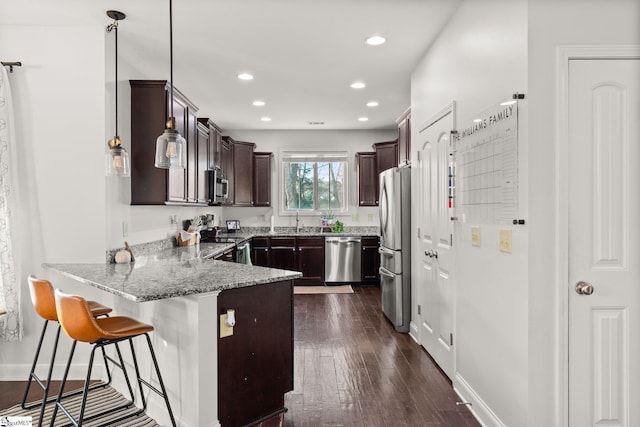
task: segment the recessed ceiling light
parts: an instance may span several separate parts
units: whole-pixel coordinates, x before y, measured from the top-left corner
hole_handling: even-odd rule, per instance
[[[361,122],[365,122],[369,120],[367,117],[359,117],[357,120]]]
[[[241,73],[237,75],[237,78],[241,80],[253,80],[254,76],[248,73]]]
[[[251,104],[254,106],[261,107],[266,105],[265,101],[260,100],[256,100]]]
[[[380,36],[372,36],[366,39],[366,43],[370,45],[375,46],[383,44],[387,41],[386,40],[384,37]]]
[[[366,87],[366,84],[362,82],[356,81],[350,85],[351,88],[356,89],[361,89]]]
[[[272,119],[269,117],[264,116],[266,117],[261,117],[261,119],[260,120],[264,122],[270,122]]]
[[[511,105],[516,103],[518,101],[514,100],[511,100],[503,102],[499,105],[504,106]]]
[[[375,101],[371,101],[366,104],[367,107],[375,107],[379,106],[379,102]]]
[[[482,122],[482,119],[474,119],[473,122],[476,123]]]

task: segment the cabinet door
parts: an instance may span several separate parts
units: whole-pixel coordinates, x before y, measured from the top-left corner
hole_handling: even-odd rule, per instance
[[[411,135],[411,130],[410,123],[411,119],[410,108],[397,120],[398,128],[398,166],[402,166],[410,163]]]
[[[194,203],[198,200],[198,157],[197,134],[197,118],[194,112],[188,107],[186,117],[187,119],[186,124],[187,126],[185,138],[187,141],[187,169],[186,174],[187,180],[186,184],[187,202]]]
[[[233,157],[234,193],[234,197],[233,206],[253,206],[253,155],[255,144],[239,141],[234,141],[232,145]]]
[[[222,172],[225,177],[228,181],[228,196],[227,200],[223,205],[232,205],[234,200],[234,187],[233,164],[233,158],[232,143],[223,139],[220,146],[221,150],[221,166]]]
[[[259,206],[266,207],[271,206],[271,165],[272,153],[254,153],[253,196],[253,206]]]
[[[165,88],[166,80],[131,80],[131,142],[130,146],[131,164],[131,205],[164,205],[167,200],[167,170],[154,168],[155,145],[157,137],[163,133],[167,116],[167,110],[168,100]]]
[[[284,394],[293,390],[293,290],[291,281],[287,281],[222,291],[218,297],[217,303],[220,315],[225,314],[228,309],[234,309],[236,321],[233,331],[233,335],[218,339],[218,411],[220,423],[224,426],[241,426],[248,425],[284,408]]]
[[[208,200],[208,195],[209,191],[208,186],[207,172],[209,163],[208,159],[210,142],[209,135],[209,128],[199,123],[198,122],[197,133],[197,163],[196,167],[197,181],[197,203],[202,204],[206,204]]]
[[[268,246],[252,246],[252,261],[253,265],[261,266],[266,267],[271,267],[271,261],[270,250]]]
[[[324,281],[324,237],[297,238],[298,266],[298,270],[303,273],[303,277],[296,280],[295,284],[322,284]]]
[[[378,194],[379,180],[377,172],[376,159],[376,154],[373,152],[363,152],[361,153],[357,153],[357,163],[358,171],[357,175],[358,183],[358,194],[359,206],[378,206]]]
[[[186,183],[187,183],[186,177],[187,169],[168,169],[168,180],[167,201],[172,202],[178,202],[183,203],[187,201]],[[186,139],[188,138],[188,134],[184,133],[187,128],[187,104],[180,99],[174,96],[173,111],[176,122],[176,127],[180,134]],[[189,145],[187,140],[187,155],[188,157]]]
[[[376,153],[376,161],[377,175],[386,170],[397,166],[398,160],[397,149],[398,145],[397,141],[389,141],[374,144],[374,148]]]
[[[379,241],[377,237],[363,237],[361,243],[362,250],[361,267],[362,270],[361,275],[361,281],[365,283],[371,283],[369,284],[379,283],[380,278],[379,273],[380,260],[378,251],[379,245]]]
[[[298,266],[296,246],[295,238],[289,238],[273,237],[271,240],[271,267],[281,269],[296,271],[298,270]]]

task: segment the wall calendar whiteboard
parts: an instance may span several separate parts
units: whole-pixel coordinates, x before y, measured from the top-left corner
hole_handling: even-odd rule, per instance
[[[490,224],[512,224],[519,216],[518,202],[519,198],[518,175],[517,100],[513,99],[496,105],[479,114],[477,118],[458,129],[452,174],[452,191],[454,202],[455,214],[459,221]]]

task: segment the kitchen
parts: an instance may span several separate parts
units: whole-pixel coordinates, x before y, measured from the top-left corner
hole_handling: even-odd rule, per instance
[[[475,392],[464,396],[474,399],[474,408],[483,408],[487,425],[500,425],[491,414],[507,425],[564,425],[566,388],[562,340],[562,315],[553,307],[564,299],[557,291],[556,269],[547,268],[561,258],[559,249],[549,250],[548,242],[554,242],[560,214],[553,213],[558,205],[553,190],[559,178],[548,169],[556,155],[555,50],[558,46],[582,44],[638,45],[636,2],[531,2],[459,2],[431,48],[411,67],[411,98],[403,101],[419,124],[455,98],[461,120],[468,118],[492,103],[515,92],[527,94],[521,147],[524,151],[521,172],[524,190],[521,205],[528,208],[526,227],[514,228],[512,257],[491,253],[492,247],[480,247],[480,255],[465,249],[459,257],[468,270],[458,280],[456,323],[457,337],[457,374],[453,382]],[[106,182],[102,171],[106,140],[112,137],[111,60],[110,38],[104,34],[105,11],[114,7],[130,14],[120,27],[122,53],[126,52],[126,28],[137,26],[126,4],[103,4],[100,10],[85,14],[76,23],[52,26],[44,19],[37,25],[28,25],[27,9],[2,3],[0,38],[2,60],[20,60],[25,65],[10,75],[15,98],[24,100],[15,116],[26,139],[18,148],[19,158],[27,159],[20,169],[20,181],[31,190],[20,193],[21,206],[30,208],[21,213],[22,264],[24,271],[43,275],[42,262],[94,262],[104,259],[104,250],[122,246],[124,232],[131,243],[153,241],[173,233],[169,217],[176,214],[182,219],[209,212],[209,208],[129,206],[129,183],[115,180]],[[298,148],[301,136],[315,138],[314,145],[331,143],[338,149],[348,146],[351,153],[371,151],[371,143],[394,139],[395,130],[322,131],[245,130],[230,134],[238,140],[256,142],[262,151],[278,153],[279,147]],[[121,129],[129,129],[126,96],[128,78],[167,78],[168,61],[166,43],[149,50],[154,55],[153,72],[127,74],[127,68],[137,69],[135,59],[122,60],[120,94]],[[215,214],[238,220],[247,225],[268,226],[271,214],[268,208],[230,208],[212,208]],[[10,372],[25,357],[16,342],[2,342],[2,372]],[[189,61],[176,55],[176,85],[204,109],[204,105],[180,79],[180,67],[199,66],[197,49],[190,49]],[[353,226],[351,215],[358,214],[359,224],[376,226],[375,208],[354,208],[344,223]],[[295,217],[276,214],[276,226],[295,226]],[[86,295],[87,289],[61,279],[60,287]],[[166,29],[166,18],[158,19],[146,31],[155,34],[157,26]],[[52,132],[63,132],[63,143],[50,143]],[[25,340],[35,341],[35,326],[25,329]],[[23,297],[23,316],[31,316],[29,302]],[[27,68],[27,64],[47,64],[41,71]],[[489,244],[495,231],[491,228],[482,238]],[[475,278],[482,278],[483,286],[469,287]],[[317,219],[302,219],[304,225],[318,224]],[[527,141],[535,141],[537,150],[527,149]],[[72,167],[63,167],[67,158],[75,159]],[[215,111],[207,112],[220,126]],[[210,78],[222,79],[215,70]],[[466,291],[474,293],[472,298],[465,298]],[[126,145],[128,138],[123,131],[121,136]],[[218,38],[226,42],[233,35]],[[195,82],[202,89],[207,82]],[[253,93],[243,97],[251,102]],[[215,92],[206,97],[215,100]]]

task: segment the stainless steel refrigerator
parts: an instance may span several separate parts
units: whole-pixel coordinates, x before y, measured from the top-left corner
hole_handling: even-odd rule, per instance
[[[380,195],[379,199],[380,213],[380,231],[381,235],[379,252],[380,256],[380,276],[383,312],[399,332],[408,332],[410,327],[411,311],[411,240],[411,171],[409,167],[388,169],[380,174]]]

